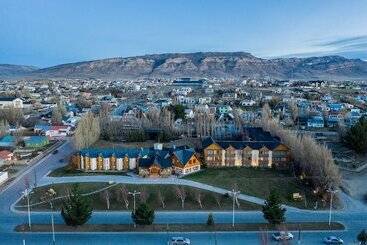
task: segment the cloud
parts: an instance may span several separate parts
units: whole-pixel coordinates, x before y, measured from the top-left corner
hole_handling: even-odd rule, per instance
[[[330,39],[316,40],[309,40],[308,45],[302,48],[297,52],[293,52],[289,54],[282,55],[282,57],[307,57],[316,56],[339,55],[348,58],[367,60],[367,35],[361,35],[359,36],[353,36],[337,38]]]
[[[331,47],[338,48],[351,47],[360,45],[364,45],[364,47],[366,47],[367,41],[367,36],[365,35],[363,36],[358,36],[350,37],[338,38],[336,39],[323,42],[322,42],[315,46],[318,46]]]
[[[362,35],[364,36],[359,36],[349,37],[339,38],[332,40],[316,43],[314,46],[317,48],[325,49],[325,51],[334,54],[342,55],[353,56],[353,58],[357,58],[355,56],[360,54],[362,57],[359,58],[365,58],[367,55],[367,35]]]

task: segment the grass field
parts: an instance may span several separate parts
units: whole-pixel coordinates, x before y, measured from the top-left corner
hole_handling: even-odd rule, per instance
[[[124,172],[120,172],[112,171],[110,172],[106,171],[86,172],[79,170],[74,169],[68,166],[64,166],[54,170],[48,174],[48,176],[53,177],[72,176],[82,176],[99,175],[103,174],[104,175],[117,175],[126,176],[126,173]]]
[[[275,189],[280,195],[283,203],[302,208],[313,209],[317,200],[317,198],[312,194],[312,190],[303,184],[296,178],[291,175],[289,171],[281,171],[272,169],[250,168],[221,168],[219,169],[206,169],[201,172],[195,173],[185,177],[187,179],[212,185],[228,189],[232,189],[235,185],[242,193],[266,199],[265,198],[269,195],[271,189]],[[291,198],[293,193],[297,193],[306,197],[301,201],[295,201]],[[323,208],[320,201],[318,204],[318,208]]]
[[[176,194],[175,186],[171,185],[124,185],[130,191],[138,190],[142,193],[137,200],[139,202],[146,202],[156,210],[182,210],[180,200]],[[210,192],[189,187],[185,187],[186,197],[184,210],[232,210],[232,199],[226,196]],[[110,198],[110,210],[126,210],[123,200],[119,201],[117,192],[121,191],[122,184],[110,185],[107,183],[80,183],[79,185],[82,193],[88,193],[108,187],[108,191]],[[56,185],[35,188],[30,200],[31,204],[36,204],[38,205],[32,206],[32,210],[49,210],[49,204],[38,204],[43,199],[41,198],[48,189],[53,188],[59,197],[66,195],[67,190],[71,188],[71,184],[54,184]],[[95,193],[88,196],[92,199],[92,203],[94,210],[107,210],[107,201],[101,193]],[[240,201],[240,205],[237,209],[246,210],[259,210],[261,206],[243,201]],[[17,209],[26,210],[26,199],[24,198],[15,206],[24,206]],[[158,194],[159,190],[165,198],[165,208],[162,207]],[[62,204],[62,199],[58,199],[53,202],[55,208],[59,210]],[[203,207],[201,209],[196,197],[200,193]],[[129,210],[132,210],[132,198],[130,195],[129,200]]]

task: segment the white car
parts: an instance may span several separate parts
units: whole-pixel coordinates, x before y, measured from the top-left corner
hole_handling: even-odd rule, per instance
[[[191,244],[190,239],[182,237],[172,237],[170,243],[169,241],[169,245],[189,245]]]
[[[342,239],[335,236],[327,236],[329,237],[325,237],[323,241],[324,241],[325,244],[343,244],[343,240]]]
[[[294,238],[293,234],[289,232],[285,232],[281,231],[282,232],[279,232],[272,234],[273,239],[277,241],[292,240]]]

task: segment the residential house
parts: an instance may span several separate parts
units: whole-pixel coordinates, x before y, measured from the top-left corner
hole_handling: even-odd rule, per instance
[[[13,97],[0,97],[0,108],[12,107],[18,109],[23,109],[23,100],[19,98]]]
[[[14,156],[13,152],[6,150],[1,150],[0,153],[0,160],[6,161],[10,161],[12,160]]]
[[[172,155],[172,163],[174,172],[177,174],[183,175],[199,171],[201,167],[201,164],[199,160],[196,155],[196,152],[192,149],[184,149],[182,150],[174,151]]]
[[[314,116],[310,118],[307,121],[307,126],[310,128],[323,128],[325,125],[324,120],[322,116]]]
[[[256,105],[256,101],[252,100],[243,100],[242,102],[241,100],[241,105],[247,107],[251,107],[255,105]]]

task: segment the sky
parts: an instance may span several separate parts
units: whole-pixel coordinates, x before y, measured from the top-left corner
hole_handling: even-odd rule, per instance
[[[223,51],[246,51],[263,58],[297,56],[301,57],[336,54],[351,58],[367,59],[367,0],[186,0],[0,0],[0,64],[19,64],[46,67],[66,63],[112,57],[124,57],[148,54],[176,52]]]

